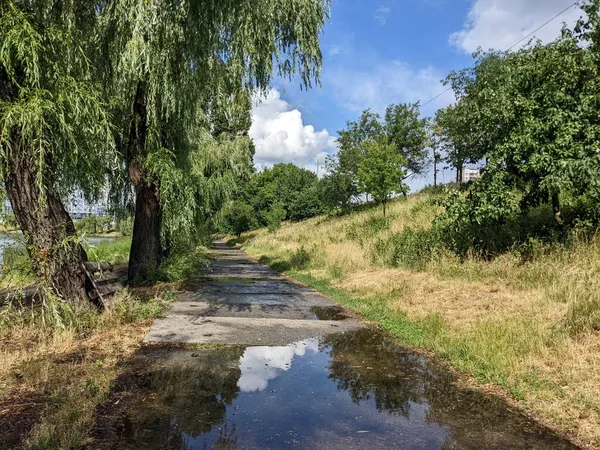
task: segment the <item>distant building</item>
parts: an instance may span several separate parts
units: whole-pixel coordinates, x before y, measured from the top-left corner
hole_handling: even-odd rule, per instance
[[[101,201],[93,202],[88,202],[85,198],[83,193],[81,190],[77,190],[70,194],[67,200],[66,207],[67,210],[72,219],[76,220],[92,216],[102,217],[106,215],[106,203]]]
[[[481,178],[482,170],[480,169],[473,169],[465,168],[464,170],[463,168],[462,179],[463,177],[462,182],[464,183],[475,180]]]
[[[68,196],[65,207],[72,219],[76,220],[91,216],[104,217],[107,213],[107,192],[101,195],[105,198],[95,202],[88,202],[85,198],[81,190],[77,190]],[[0,205],[0,216],[8,213],[12,213],[13,209],[10,202],[7,198],[4,203]]]

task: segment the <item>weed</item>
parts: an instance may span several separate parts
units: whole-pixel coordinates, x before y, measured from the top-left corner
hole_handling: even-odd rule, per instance
[[[304,247],[300,247],[291,257],[290,260],[290,264],[293,269],[300,270],[306,268],[309,264],[311,260],[311,257],[308,251]]]

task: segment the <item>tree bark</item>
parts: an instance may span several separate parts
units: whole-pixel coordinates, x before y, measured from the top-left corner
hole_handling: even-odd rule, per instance
[[[160,240],[160,209],[158,197],[158,188],[155,183],[139,185],[136,189],[136,207],[130,254],[128,274],[130,283],[135,284],[142,284],[151,279],[156,272],[160,264],[162,258]]]
[[[557,225],[562,226],[563,223],[562,218],[560,203],[559,195],[556,193],[552,195],[552,204],[554,216],[554,219]]]
[[[158,269],[162,259],[160,236],[160,216],[159,187],[157,183],[151,179],[143,164],[148,155],[146,144],[147,136],[147,125],[146,95],[144,85],[141,81],[137,87],[133,107],[134,115],[131,126],[127,151],[127,161],[130,178],[135,188],[136,194],[136,206],[132,242],[129,261],[128,276],[130,284],[141,284],[151,279]]]
[[[87,294],[91,287],[82,266],[87,257],[85,250],[76,240],[76,231],[72,221],[53,185],[50,172],[44,174],[44,199],[37,183],[36,176],[35,158],[23,146],[15,132],[12,141],[11,156],[3,168],[6,190],[17,221],[25,236],[29,256],[42,285],[50,288],[68,302],[80,302],[88,299]]]
[[[43,187],[38,184],[35,152],[24,143],[18,130],[12,130],[10,138],[10,149],[2,149],[7,157],[1,167],[8,199],[11,203],[18,225],[24,234],[30,259],[43,287],[49,288],[65,300],[71,302],[88,301],[87,293],[91,288],[82,265],[88,259],[85,250],[75,239],[76,233],[74,225],[54,185],[54,174],[51,168],[51,161],[47,161],[43,176]],[[13,103],[18,97],[18,88],[8,77],[3,67],[0,65],[0,100]]]

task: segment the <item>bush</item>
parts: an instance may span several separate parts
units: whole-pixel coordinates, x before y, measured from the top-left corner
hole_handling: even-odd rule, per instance
[[[87,245],[86,248],[90,260],[96,261],[109,262],[115,264],[125,263],[128,262],[131,245],[131,238],[126,236],[113,239],[107,239],[95,245]]]
[[[303,246],[294,253],[290,259],[290,264],[294,269],[299,270],[306,268],[309,265],[311,258],[309,253]]]
[[[126,216],[124,217],[117,218],[116,223],[116,230],[124,236],[131,236],[133,231],[133,216]]]
[[[421,270],[429,263],[436,253],[440,251],[443,247],[440,233],[436,229],[414,230],[408,228],[401,232],[393,234],[390,238],[378,240],[374,247],[372,256],[375,261],[380,261],[383,265],[393,267],[404,267]]]
[[[269,232],[273,232],[277,230],[286,216],[286,212],[284,207],[282,203],[275,203],[265,215],[265,219]]]
[[[255,217],[254,210],[251,205],[241,201],[234,201],[224,208],[223,215],[224,224],[227,232],[233,233],[238,237],[240,237],[242,233],[248,231],[258,225]]]
[[[194,250],[186,249],[177,250],[170,254],[168,258],[162,263],[159,270],[158,279],[162,281],[180,281],[180,280],[197,278],[201,270],[207,267],[209,263],[208,252],[202,247],[198,247]]]

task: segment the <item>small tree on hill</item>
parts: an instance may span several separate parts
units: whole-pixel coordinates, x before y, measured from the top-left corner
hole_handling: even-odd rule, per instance
[[[406,163],[405,159],[397,153],[395,145],[374,141],[368,141],[364,143],[365,153],[358,165],[358,177],[361,190],[373,196],[374,200],[381,204],[383,208],[383,214],[385,217],[387,204],[391,196],[395,193],[406,193],[409,187],[403,183],[405,173],[403,168]]]

